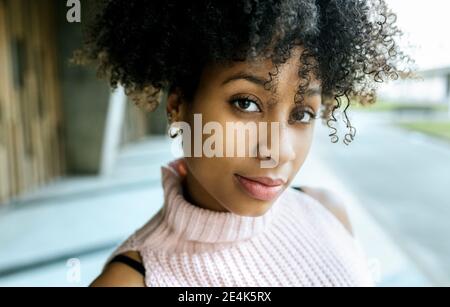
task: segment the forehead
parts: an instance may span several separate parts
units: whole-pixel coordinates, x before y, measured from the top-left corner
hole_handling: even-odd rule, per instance
[[[284,92],[289,87],[296,88],[305,81],[299,76],[299,72],[302,67],[300,59],[303,49],[298,47],[291,50],[291,57],[284,63],[277,66],[273,63],[271,59],[258,59],[250,61],[221,63],[222,64],[211,64],[206,67],[202,79],[217,86],[220,86],[235,80],[247,80],[264,87],[267,91],[271,91],[275,94],[279,91]],[[314,76],[310,75],[310,82],[309,87],[317,87],[321,84]]]

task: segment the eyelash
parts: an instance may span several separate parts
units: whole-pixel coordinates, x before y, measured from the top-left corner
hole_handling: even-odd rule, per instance
[[[244,111],[235,104],[238,102],[247,101],[255,104],[261,112],[261,108],[255,99],[254,100],[252,96],[247,96],[243,95],[245,96],[232,97],[234,98],[230,99],[229,103],[235,107],[238,112],[244,113],[246,114],[253,113],[255,112],[250,112]],[[300,111],[296,110],[295,112],[299,112],[308,114],[311,118],[311,119],[308,123],[304,123],[300,121],[296,120],[294,121],[297,122],[307,125],[311,124],[313,121],[317,119],[317,115],[313,112],[304,109]]]
[[[254,113],[252,112],[244,111],[236,105],[237,102],[248,101],[253,103],[257,106],[261,113],[261,109],[262,109],[256,100],[252,96],[248,96],[244,95],[245,96],[241,96],[233,97],[230,101],[230,103],[239,111],[246,114],[250,113]]]

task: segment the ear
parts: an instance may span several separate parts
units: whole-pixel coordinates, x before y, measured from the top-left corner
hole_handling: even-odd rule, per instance
[[[170,93],[167,99],[167,113],[169,117],[169,122],[174,123],[172,122],[185,121],[187,109],[187,104],[181,93],[181,90],[177,89],[176,90]]]

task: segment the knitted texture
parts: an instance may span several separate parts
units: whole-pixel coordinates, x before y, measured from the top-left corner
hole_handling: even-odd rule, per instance
[[[373,286],[364,257],[356,241],[332,213],[316,200],[304,193],[291,189],[286,189],[276,201],[267,213],[259,217],[247,217],[204,209],[187,202],[183,195],[182,176],[179,170],[181,159],[161,167],[164,202],[162,209],[146,224],[138,230],[116,249],[109,259],[128,251],[136,251],[140,253],[146,270],[145,282],[148,287],[235,287],[322,286]]]

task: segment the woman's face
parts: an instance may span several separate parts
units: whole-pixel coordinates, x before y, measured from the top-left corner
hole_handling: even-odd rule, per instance
[[[301,81],[298,75],[300,53],[302,49],[298,48],[292,53],[293,57],[280,68],[275,83],[271,83],[272,87],[264,86],[264,80],[269,80],[269,73],[274,72],[274,67],[270,60],[256,63],[240,62],[230,66],[215,65],[206,67],[201,77],[198,90],[192,102],[188,104],[182,103],[177,120],[186,122],[191,126],[191,144],[194,149],[194,115],[201,114],[203,127],[211,121],[223,127],[223,157],[193,157],[186,157],[187,175],[184,182],[186,197],[194,204],[207,209],[234,213],[243,216],[260,216],[267,212],[283,191],[287,189],[305,161],[311,146],[314,130],[314,116],[318,116],[321,105],[320,84],[315,79],[310,84],[310,91],[304,95],[304,104],[295,106],[296,93]],[[227,124],[248,123],[256,123],[254,127],[267,126],[266,146],[259,139],[260,129],[257,134],[249,132],[242,139],[231,137],[231,133],[227,133]],[[202,134],[203,145],[218,130],[213,130],[211,134]],[[237,155],[237,148],[245,148],[247,153],[245,157]],[[261,161],[272,161],[274,166],[268,168],[262,167]],[[279,179],[278,182],[263,182],[264,177]],[[264,154],[259,151],[263,147],[269,151],[270,155]],[[172,94],[169,98],[169,112],[174,98]],[[227,155],[227,149],[234,153],[232,156]],[[253,150],[254,155],[249,155],[249,150]]]

